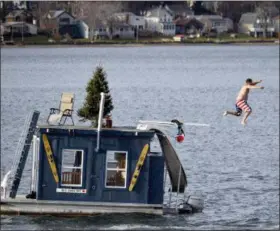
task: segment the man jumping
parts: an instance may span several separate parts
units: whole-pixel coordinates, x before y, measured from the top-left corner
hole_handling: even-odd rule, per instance
[[[245,125],[249,116],[252,112],[252,110],[250,106],[249,106],[247,102],[250,89],[264,89],[264,87],[262,86],[256,86],[257,84],[262,82],[262,80],[253,82],[252,79],[248,78],[249,79],[246,79],[245,83],[241,88],[236,99],[236,101],[235,108],[236,106],[236,111],[225,111],[223,115],[225,116],[229,114],[232,115],[237,116],[241,116],[243,110],[245,112],[244,116],[241,122],[242,125]]]

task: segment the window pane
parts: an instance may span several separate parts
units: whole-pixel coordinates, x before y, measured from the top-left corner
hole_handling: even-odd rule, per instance
[[[81,167],[82,151],[72,150],[63,150],[62,157],[62,164],[63,166],[76,167]]]
[[[126,171],[109,170],[107,172],[106,186],[114,186],[123,187],[125,186],[126,172]]]
[[[120,152],[107,152],[107,168],[126,168],[126,153]]]
[[[64,184],[75,184],[80,185],[81,183],[81,170],[79,169],[74,169],[62,168],[61,175],[61,183]]]

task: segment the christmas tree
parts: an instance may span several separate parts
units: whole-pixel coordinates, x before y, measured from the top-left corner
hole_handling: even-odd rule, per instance
[[[105,100],[103,116],[104,117],[110,114],[114,107],[112,101],[112,100],[109,89],[107,80],[106,79],[106,74],[102,67],[98,66],[95,71],[86,88],[87,93],[83,107],[79,109],[77,113],[79,117],[80,117],[84,120],[89,120],[92,122],[92,126],[97,127],[98,122],[99,106],[101,97],[100,93],[103,92],[105,93]]]

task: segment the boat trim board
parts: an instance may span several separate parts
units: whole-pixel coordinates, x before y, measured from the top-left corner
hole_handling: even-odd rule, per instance
[[[42,136],[45,150],[46,152],[47,158],[52,172],[55,182],[58,183],[59,181],[58,175],[55,163],[53,156],[53,155],[48,139],[46,134],[43,134]]]
[[[133,174],[129,188],[129,191],[132,191],[133,190],[135,185],[136,185],[138,178],[146,157],[149,149],[149,145],[147,143],[143,148],[140,155],[136,165],[135,170]]]

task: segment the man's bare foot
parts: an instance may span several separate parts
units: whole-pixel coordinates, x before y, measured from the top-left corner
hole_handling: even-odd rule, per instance
[[[241,121],[241,123],[244,127],[247,123],[246,121]]]

